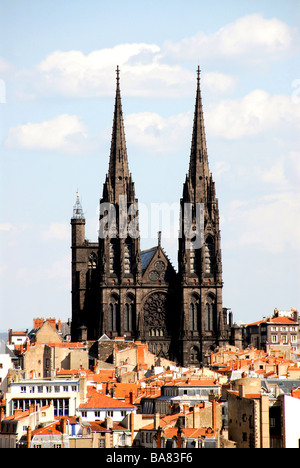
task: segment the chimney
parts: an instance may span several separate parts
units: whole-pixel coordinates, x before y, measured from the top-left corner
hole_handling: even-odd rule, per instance
[[[239,397],[243,398],[244,396],[245,398],[245,387],[242,383],[240,386],[239,384]]]
[[[33,327],[34,329],[38,329],[43,325],[44,321],[44,319],[42,318],[37,318],[33,320]]]
[[[199,428],[200,426],[200,409],[198,405],[195,405],[193,408],[193,427],[195,428]]]
[[[47,321],[55,330],[56,328],[56,319],[54,318],[48,318]]]
[[[0,426],[3,419],[4,419],[5,413],[5,408],[4,406],[0,406]]]
[[[154,429],[157,430],[158,430],[159,426],[160,418],[160,412],[159,414],[156,410],[156,413],[154,415]]]
[[[30,405],[29,410],[29,414],[31,414],[35,412],[35,404],[34,403]]]
[[[86,400],[87,390],[87,381],[86,377],[82,376],[81,376],[79,380],[79,385],[80,397],[80,401],[83,402]]]
[[[180,426],[179,425],[177,432],[177,448],[179,448],[179,450],[182,446],[181,435],[182,437],[182,430]]]
[[[16,408],[14,411],[14,417],[17,417],[21,415],[23,411],[22,410],[21,408]]]
[[[131,440],[131,446],[133,445],[134,437],[134,419],[135,415],[134,412],[131,412],[130,415],[130,424]]]
[[[31,428],[29,425],[27,428],[27,448],[30,448],[31,440]]]
[[[160,427],[158,427],[157,432],[157,439],[156,448],[161,448],[161,438],[162,428]]]
[[[113,427],[113,419],[111,417],[107,416],[105,419],[104,424],[107,429],[112,429]]]
[[[67,422],[66,418],[62,418],[60,421],[60,425],[62,433],[62,434],[66,434],[67,432]]]
[[[217,408],[217,404],[216,399],[212,399],[212,429],[215,431],[217,428],[217,414],[216,410]]]

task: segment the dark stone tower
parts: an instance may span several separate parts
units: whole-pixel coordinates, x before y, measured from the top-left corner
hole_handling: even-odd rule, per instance
[[[179,241],[178,260],[179,270],[181,305],[181,333],[180,337],[181,349],[181,361],[185,364],[198,364],[206,361],[210,352],[217,346],[228,341],[227,319],[222,304],[222,272],[218,202],[215,191],[215,186],[209,169],[200,86],[200,71],[198,67],[196,99],[189,168],[183,188],[183,195],[181,201],[181,231]]]
[[[138,339],[147,342],[150,351],[162,357],[175,358],[174,344],[175,330],[178,325],[175,295],[177,282],[177,275],[162,247],[159,236],[157,245],[145,251],[141,251],[138,221],[138,207],[133,180],[129,171],[121,100],[119,70],[117,68],[117,81],[109,166],[100,203],[99,235],[97,244],[85,240],[85,222],[83,213],[78,197],[71,222],[72,228],[72,340],[98,340],[104,333],[110,338],[123,335],[128,339]]]
[[[141,340],[148,343],[149,350],[158,356],[177,361],[184,365],[197,365],[207,362],[210,353],[215,347],[229,342],[230,328],[227,324],[227,312],[222,306],[222,272],[218,202],[208,164],[200,86],[200,73],[198,69],[197,90],[189,170],[184,184],[181,202],[181,233],[178,252],[179,272],[175,272],[161,244],[161,236],[159,232],[157,245],[145,251],[141,251],[138,218],[138,203],[131,174],[129,170],[120,89],[119,69],[117,67],[117,80],[109,165],[100,202],[100,209],[98,241],[94,243],[85,239],[85,220],[78,194],[71,221],[72,233],[72,341],[98,340],[104,334],[111,338],[122,335],[131,340]]]
[[[138,202],[135,196],[135,190],[131,175],[129,171],[119,81],[119,69],[117,69],[117,84],[110,156],[108,173],[103,188],[103,194],[100,203],[99,256],[101,263],[99,267],[99,276],[101,315],[99,324],[100,328],[98,334],[104,332],[112,336],[124,335],[136,338],[137,330],[136,299],[136,286],[140,283],[141,275],[141,264],[140,241],[138,222]]]

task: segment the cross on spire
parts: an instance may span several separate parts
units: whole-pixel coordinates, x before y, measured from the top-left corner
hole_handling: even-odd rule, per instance
[[[116,78],[117,82],[117,86],[119,86],[120,76],[120,70],[118,65],[117,64],[116,75],[117,75]]]
[[[199,84],[200,80],[200,75],[201,69],[200,71],[200,67],[198,64],[197,73],[197,81]]]

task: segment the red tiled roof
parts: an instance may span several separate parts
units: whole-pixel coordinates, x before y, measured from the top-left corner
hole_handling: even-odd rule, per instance
[[[292,318],[285,316],[281,316],[283,317],[269,317],[265,319],[256,322],[250,323],[245,325],[246,327],[255,325],[259,325],[263,323],[274,323],[293,324],[298,324]]]
[[[183,428],[182,431],[182,436],[186,437],[187,438],[195,439],[202,436],[209,437],[215,437],[215,431],[208,431],[207,428]],[[175,427],[173,428],[169,428],[164,431],[164,435],[168,438],[172,438],[177,436],[178,430],[179,429]]]
[[[81,409],[96,409],[94,408],[100,409],[104,408],[106,409],[110,408],[131,409],[135,408],[135,406],[124,402],[118,399],[110,397],[101,393],[97,392],[95,388],[88,386],[87,391],[87,402],[83,403],[78,407]]]
[[[193,386],[200,387],[198,386],[205,387],[211,386],[214,387],[218,387],[221,385],[215,380],[197,380],[189,379],[187,380],[177,380],[170,382],[166,383],[165,386]]]
[[[56,421],[46,426],[33,430],[31,434],[32,436],[37,435],[62,435],[62,429],[60,421]]]

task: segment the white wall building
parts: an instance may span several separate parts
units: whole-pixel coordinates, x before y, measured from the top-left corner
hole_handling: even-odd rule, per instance
[[[28,410],[32,404],[38,404],[43,407],[53,401],[54,411],[54,416],[72,416],[76,415],[76,410],[80,403],[81,394],[80,378],[77,378],[57,378],[41,379],[21,380],[9,383],[6,395],[6,415],[12,415],[16,409]]]
[[[284,395],[283,419],[284,441],[284,448],[300,448],[300,423],[299,425],[300,417],[300,399],[292,397],[293,396]]]

